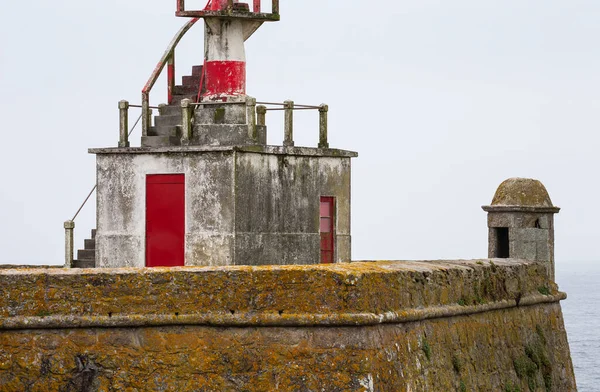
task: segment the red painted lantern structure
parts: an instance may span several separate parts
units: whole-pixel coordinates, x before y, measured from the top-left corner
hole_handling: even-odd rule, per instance
[[[246,94],[246,63],[244,43],[265,21],[279,21],[279,5],[278,0],[273,0],[270,13],[261,13],[261,0],[253,0],[252,10],[247,3],[243,3],[236,0],[210,0],[203,10],[186,10],[184,0],[179,0],[176,15],[182,17],[205,18],[205,50],[202,82],[204,89],[201,95],[201,101],[234,101],[238,99],[243,100]]]

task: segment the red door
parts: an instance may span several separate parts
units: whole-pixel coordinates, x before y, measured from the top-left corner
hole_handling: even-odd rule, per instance
[[[320,247],[321,251],[321,263],[334,263],[334,250],[335,252],[334,243],[334,220],[335,198],[322,196],[320,200],[320,229],[321,243]]]
[[[185,181],[183,174],[174,174],[164,175],[148,175],[146,179],[146,267],[171,266],[184,266],[185,204]]]

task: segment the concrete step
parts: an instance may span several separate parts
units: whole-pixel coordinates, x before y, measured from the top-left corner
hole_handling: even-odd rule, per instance
[[[193,127],[193,138],[191,142],[192,145],[232,146],[235,145],[262,145],[266,144],[266,126],[257,126],[257,140],[251,139],[248,134],[248,126],[245,124],[200,124]]]
[[[148,135],[146,136],[165,136],[176,137],[181,138],[181,127],[179,126],[162,126],[158,127],[151,127],[148,131]]]
[[[95,268],[95,260],[93,259],[86,259],[84,260],[74,260],[73,263],[73,268]]]
[[[182,79],[182,84],[183,86],[194,87],[197,92],[200,83],[201,77],[202,76],[195,76],[191,75],[193,76],[183,76]]]
[[[177,146],[181,145],[180,138],[171,136],[142,136],[141,143],[141,147],[162,147]]]
[[[84,249],[87,250],[95,250],[95,239],[85,239],[84,242]]]
[[[164,115],[156,116],[155,119],[155,127],[174,126],[183,124],[182,123],[182,118],[181,114],[177,114],[173,115]]]
[[[192,67],[192,76],[196,76],[200,77],[202,73],[202,70],[203,66],[201,65],[197,65]]]
[[[73,268],[95,268],[95,245],[96,229],[91,229],[91,239],[84,239],[84,249],[77,250],[77,260],[73,260]]]
[[[87,260],[91,259],[95,259],[95,250],[93,249],[85,249],[81,250],[81,249],[77,251],[77,258],[78,260],[87,259]]]
[[[197,94],[198,90],[198,86],[191,85],[191,86],[180,85],[176,85],[173,89],[173,95]]]
[[[249,4],[247,3],[234,3],[233,5],[233,9],[234,11],[249,12]]]
[[[197,98],[197,94],[175,94],[172,96],[172,100],[171,105],[175,105],[180,106],[181,101],[186,98],[192,100],[190,101],[195,102]]]
[[[246,113],[246,106],[245,101],[241,103],[222,105],[214,105],[198,106],[194,114],[195,120],[195,124],[247,124]]]
[[[177,115],[181,117],[182,110],[180,104],[171,104],[173,105],[168,105],[163,107],[161,110],[161,116],[168,116]]]

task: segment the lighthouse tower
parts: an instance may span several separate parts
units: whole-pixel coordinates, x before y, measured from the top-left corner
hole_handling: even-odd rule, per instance
[[[245,97],[246,89],[246,66],[244,42],[253,31],[256,21],[247,21],[240,18],[228,19],[217,17],[205,19],[205,53],[204,72],[206,84],[206,90],[202,95],[202,100],[206,101],[217,100],[229,100]],[[208,4],[213,11],[224,11],[227,7],[227,0],[215,0]],[[247,11],[248,5],[240,2],[232,4],[236,9]]]
[[[261,0],[254,0],[251,6],[234,0],[211,0],[203,10],[190,10],[179,0],[176,15],[188,19],[166,50],[142,90],[141,105],[123,101],[119,102],[120,124],[118,147],[89,149],[97,158],[97,229],[95,233],[95,249],[83,252],[96,267],[146,267],[169,266],[310,264],[350,261],[350,160],[358,155],[351,151],[329,148],[326,104],[300,105],[290,100],[283,102],[260,102],[246,93],[246,69],[244,43],[264,22],[279,21],[279,0],[272,0],[269,12],[264,12]],[[175,50],[179,41],[200,20],[205,21],[204,57],[180,83],[176,84]],[[294,116],[302,109],[302,115],[314,116],[314,129],[300,129],[304,133],[314,133],[315,145],[303,147],[294,145]],[[267,145],[267,118],[270,110],[284,110],[284,140],[281,146]],[[163,71],[167,72],[168,94],[161,104],[151,103],[151,90]],[[130,143],[130,119],[141,111],[142,134],[139,148]]]

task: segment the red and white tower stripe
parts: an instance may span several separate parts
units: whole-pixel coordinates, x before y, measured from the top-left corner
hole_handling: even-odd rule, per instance
[[[204,75],[205,91],[201,100],[227,100],[232,98],[245,96],[246,90],[246,61],[244,43],[244,22],[238,19],[205,18],[205,54]],[[207,6],[212,10],[220,10],[227,7],[227,0],[214,0]]]

